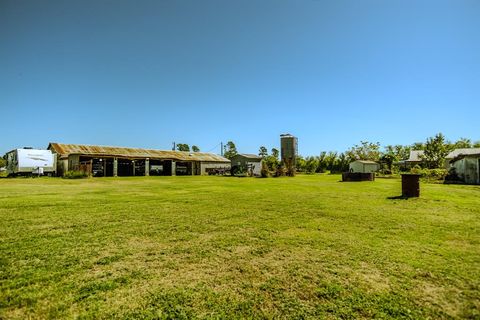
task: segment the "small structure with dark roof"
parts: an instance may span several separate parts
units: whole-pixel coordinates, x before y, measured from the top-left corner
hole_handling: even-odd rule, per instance
[[[257,155],[253,154],[238,154],[231,158],[231,162],[232,174],[236,174],[238,172],[244,172],[250,175],[255,176],[260,176],[263,158]]]
[[[349,166],[349,171],[355,173],[370,173],[378,171],[380,169],[380,165],[377,162],[368,160],[357,160],[352,162],[351,162]]]

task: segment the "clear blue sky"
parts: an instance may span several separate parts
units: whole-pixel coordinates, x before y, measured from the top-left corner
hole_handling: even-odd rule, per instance
[[[303,155],[316,155],[322,150],[342,151],[362,140],[391,144],[410,144],[441,132],[453,141],[462,136],[480,141],[480,0],[423,0],[330,0],[260,0],[233,1],[221,0],[83,1],[0,0],[0,95],[1,127],[0,154],[20,146],[46,147],[49,141],[169,149],[172,142],[194,144],[207,152],[222,141],[234,140],[240,152],[256,153],[260,145],[278,147],[280,133],[291,133],[299,137],[299,152]]]

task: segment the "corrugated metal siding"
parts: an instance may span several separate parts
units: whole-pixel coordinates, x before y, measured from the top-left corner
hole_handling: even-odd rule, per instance
[[[48,148],[53,151],[59,154],[62,159],[71,155],[79,155],[101,157],[112,157],[135,158],[166,159],[180,161],[198,161],[221,162],[229,163],[231,161],[221,156],[209,153],[195,152],[170,151],[134,148],[102,146],[79,145],[72,144],[50,143]]]

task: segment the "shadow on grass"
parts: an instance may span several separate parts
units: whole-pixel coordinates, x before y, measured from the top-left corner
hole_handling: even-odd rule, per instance
[[[417,198],[415,197],[411,197],[400,195],[401,196],[397,196],[387,197],[387,199],[392,200],[396,200],[400,199],[407,200],[411,198]]]

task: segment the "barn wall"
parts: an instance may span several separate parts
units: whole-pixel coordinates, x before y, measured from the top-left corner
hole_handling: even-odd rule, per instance
[[[261,161],[255,162],[251,161],[247,161],[246,164],[247,166],[251,165],[253,168],[253,175],[258,176],[262,175],[261,174],[261,170],[262,164],[261,166]]]
[[[68,163],[67,170],[65,171],[74,170],[79,170],[80,158],[80,156],[78,155],[69,155],[68,158]]]
[[[350,171],[361,173],[369,173],[377,171],[379,169],[379,165],[377,164],[372,164],[357,162],[351,162],[349,166]]]
[[[225,168],[230,169],[230,163],[209,162],[201,162],[200,165],[200,174],[202,175],[206,175],[207,173],[207,169],[223,169]]]
[[[466,157],[456,161],[451,166],[454,167],[457,174],[465,183],[472,184],[480,184],[480,180],[479,175],[480,167],[479,158],[471,157]]]

